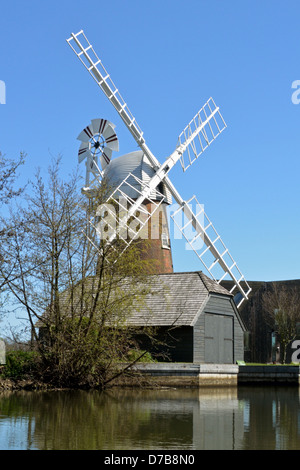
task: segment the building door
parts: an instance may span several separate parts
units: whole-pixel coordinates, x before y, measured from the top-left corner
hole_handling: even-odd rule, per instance
[[[205,349],[205,363],[216,363],[229,364],[233,363],[233,317],[229,316],[214,314],[205,314],[205,339],[204,343]]]

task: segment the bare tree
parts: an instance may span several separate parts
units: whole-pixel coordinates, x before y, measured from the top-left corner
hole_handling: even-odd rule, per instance
[[[287,286],[281,285],[281,286],[274,282],[268,290],[263,295],[263,306],[265,319],[268,325],[277,332],[280,344],[283,363],[286,363],[287,351],[287,346],[297,337],[297,326],[300,321],[300,292],[295,287],[289,288]]]
[[[12,227],[9,227],[5,222],[5,218],[2,210],[4,205],[8,206],[11,203],[15,201],[17,197],[21,195],[24,190],[24,187],[16,187],[16,181],[18,176],[17,171],[24,163],[26,157],[24,153],[21,153],[18,159],[9,159],[0,153],[0,207],[1,211],[0,218],[0,264],[6,259],[7,262],[10,258],[10,264],[13,265],[13,258],[9,252],[5,252],[3,241],[12,235]],[[1,308],[0,321],[2,321],[4,316],[2,307],[6,299],[6,294],[5,289],[7,282],[0,276],[0,304]]]
[[[18,196],[23,192],[23,188],[15,188],[15,182],[17,178],[17,170],[25,161],[25,154],[21,152],[19,159],[15,160],[9,159],[4,156],[0,153],[0,205],[6,204],[14,198]]]
[[[17,177],[17,170],[20,166],[24,164],[25,160],[25,154],[21,153],[21,154],[18,160],[9,159],[4,156],[0,153],[0,208],[4,205],[14,201],[24,190],[24,187],[20,187],[16,188],[15,184]],[[9,237],[12,233],[12,228],[7,226],[5,223],[5,219],[2,214],[0,217],[0,241],[2,242],[5,237]],[[0,243],[0,263],[3,258],[2,243]],[[1,288],[1,279],[0,281],[0,290]]]
[[[134,243],[120,256],[123,250],[122,241],[117,239],[110,244],[96,238],[93,244],[86,238],[88,210],[86,198],[81,195],[78,186],[79,179],[75,173],[67,182],[59,178],[59,160],[49,168],[49,180],[46,184],[38,172],[26,208],[12,214],[6,225],[15,227],[12,233],[5,241],[5,250],[14,254],[14,264],[3,262],[0,269],[2,277],[8,285],[17,307],[29,321],[32,344],[38,349],[41,362],[41,369],[44,380],[51,380],[58,385],[74,385],[95,384],[102,386],[120,373],[116,365],[126,359],[126,355],[134,343],[134,329],[126,327],[126,319],[133,305],[140,305],[150,288],[149,263],[140,260],[138,243]],[[100,204],[106,194],[99,192],[93,204]]]

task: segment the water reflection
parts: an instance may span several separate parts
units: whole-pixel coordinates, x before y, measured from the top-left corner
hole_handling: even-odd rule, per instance
[[[192,390],[113,390],[106,392],[89,391],[41,392],[9,392],[0,394],[0,449],[108,449],[112,450],[133,449],[284,449],[299,449],[299,427],[300,423],[298,387],[277,388],[269,387],[244,387],[237,389],[233,388]]]
[[[241,388],[239,391],[239,401],[243,402],[245,411],[244,430],[243,449],[250,449],[296,450],[300,449],[300,404],[299,400],[300,396],[298,387],[292,387],[264,388],[257,387],[251,388]]]

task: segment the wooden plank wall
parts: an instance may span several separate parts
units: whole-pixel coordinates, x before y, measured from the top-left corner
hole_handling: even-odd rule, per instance
[[[244,356],[244,334],[243,329],[236,315],[230,300],[224,297],[215,295],[210,295],[209,299],[194,326],[194,356],[193,361],[196,362],[205,363],[205,314],[228,315],[233,317],[233,364],[238,360],[243,360]]]

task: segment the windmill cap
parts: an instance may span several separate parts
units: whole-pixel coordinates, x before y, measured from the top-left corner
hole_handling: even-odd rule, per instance
[[[120,188],[126,193],[126,195],[134,199],[136,198],[137,193],[134,188],[138,191],[142,190],[140,181],[147,184],[156,173],[147,156],[140,150],[138,150],[113,159],[105,169],[104,175],[112,192],[127,178],[130,173],[134,176],[127,179],[127,181],[130,185],[127,184]],[[168,205],[172,203],[172,198],[171,194],[163,182],[159,187],[151,192],[150,198],[153,200],[159,200],[162,198],[161,194],[165,195],[165,201]]]

